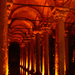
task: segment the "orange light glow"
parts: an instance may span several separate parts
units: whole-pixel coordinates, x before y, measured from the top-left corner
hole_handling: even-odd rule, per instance
[[[20,60],[20,66],[22,64],[21,61],[21,57]]]
[[[55,75],[59,75],[59,62],[58,49],[58,42],[57,44],[58,40],[58,33],[56,33],[56,37],[55,44]],[[59,32],[57,30],[56,28],[56,32]]]
[[[48,75],[50,75],[50,72],[49,69],[50,71],[49,66],[49,62],[48,64]]]
[[[74,64],[74,58],[73,56],[72,61]]]
[[[23,67],[22,69],[22,75],[23,75]]]
[[[42,71],[42,75],[44,75],[44,57],[43,55],[43,60],[42,69],[43,67]]]
[[[26,72],[26,75],[28,75],[28,72]]]
[[[64,51],[64,75],[66,75],[66,55],[65,57],[66,53]]]
[[[20,58],[20,65],[23,66],[23,60],[24,59]]]
[[[56,51],[55,56],[55,75],[58,75],[58,55]]]
[[[20,68],[20,75],[21,75],[21,66]]]
[[[66,75],[66,63],[64,61],[64,75]]]
[[[21,61],[22,63],[21,67],[22,65],[23,67],[23,60]]]
[[[28,69],[28,49],[26,49],[26,69]]]
[[[5,56],[6,60],[5,61],[6,65],[5,63],[3,67],[5,68],[5,71],[6,69],[5,75],[8,75],[8,70],[9,72],[8,67],[8,58],[7,60],[8,56],[8,49],[6,47],[6,52]]]
[[[26,70],[28,67],[28,62],[26,62]]]
[[[23,58],[20,54],[20,65],[23,66]],[[20,66],[20,74],[23,75],[23,70]]]
[[[34,65],[34,72],[36,72],[36,58],[35,56]]]
[[[8,70],[9,72],[8,67],[8,63],[7,61],[6,70],[6,75],[8,75]]]
[[[29,72],[31,69],[31,58],[30,61]]]
[[[28,67],[28,58],[26,58],[26,70]]]
[[[23,75],[23,68],[20,67],[20,75]]]

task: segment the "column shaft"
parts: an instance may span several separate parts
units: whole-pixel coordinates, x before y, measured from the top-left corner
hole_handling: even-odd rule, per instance
[[[6,7],[7,0],[0,0],[0,75],[8,75],[8,54],[7,50],[8,52],[7,47],[7,33],[8,29],[7,20],[7,5]]]
[[[34,41],[31,37],[30,43],[31,41],[31,70],[33,74],[34,68],[34,63],[35,65],[34,60]]]
[[[29,68],[28,61],[29,63],[28,59],[29,61],[28,54],[28,41],[25,42],[25,43],[26,55],[25,61],[26,61],[25,69],[26,71],[25,70],[26,75],[28,75],[29,71],[28,73]]]
[[[24,59],[23,61],[23,55],[24,47],[21,47],[20,54],[20,66],[21,66],[20,70],[20,74],[23,75],[23,67],[22,69],[24,62],[23,64]]]
[[[68,34],[66,34],[65,39],[65,51],[66,63],[66,75],[69,75],[69,45]]]
[[[50,75],[49,72],[49,39],[48,32],[47,31],[43,33],[43,50],[44,62],[44,72],[45,70],[44,75]]]
[[[26,68],[28,71],[28,42],[26,42],[26,47],[25,45],[26,49]]]
[[[25,47],[24,45],[23,56],[23,68],[24,66],[23,75],[27,74],[25,72],[26,60],[26,52]]]
[[[40,34],[38,32],[36,35],[36,72],[39,72],[37,73],[41,72],[41,56],[40,43]]]
[[[59,16],[62,18],[59,18],[58,27],[58,41],[59,39],[58,44],[59,48],[58,46],[59,50],[59,75],[64,75],[64,59],[65,47],[65,41],[64,37],[65,39],[64,34],[64,22],[61,15]]]
[[[58,48],[59,50],[58,45],[58,38],[59,40],[58,35],[58,26],[56,26],[56,33],[55,46],[55,75],[59,75],[59,53],[58,50],[59,52]]]
[[[28,75],[29,75],[30,65],[30,57],[31,59],[30,54],[30,40],[28,43]]]

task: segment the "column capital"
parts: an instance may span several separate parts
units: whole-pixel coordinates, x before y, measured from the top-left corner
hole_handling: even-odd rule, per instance
[[[68,8],[59,7],[55,7],[53,11],[52,10],[53,16],[53,17],[55,20],[59,20],[60,17],[61,19],[62,17],[63,21],[65,21],[65,17],[66,17],[70,9]]]
[[[22,48],[25,47],[25,43],[23,43],[19,46]]]
[[[13,3],[13,1],[11,0],[7,0],[7,17],[9,17],[9,13],[10,14]]]
[[[64,35],[65,33],[65,37],[68,36],[68,32],[70,31],[66,30],[65,31]]]
[[[8,24],[12,23],[11,22],[11,20],[8,20]]]

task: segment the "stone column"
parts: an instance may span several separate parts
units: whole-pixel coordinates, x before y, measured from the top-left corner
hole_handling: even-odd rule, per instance
[[[56,33],[55,46],[55,75],[59,75],[59,56],[58,53],[59,55],[58,50],[58,38],[59,40],[58,35],[58,26],[56,26]]]
[[[56,11],[55,10],[56,14],[54,16],[57,21],[58,19],[58,22],[56,32],[56,46],[54,46],[58,49],[55,49],[55,58],[55,62],[57,66],[55,66],[55,73],[56,71],[55,75],[66,75],[66,59],[65,55],[66,57],[65,52],[66,52],[65,47],[65,34],[64,36],[65,32],[65,28],[64,25],[65,19],[68,13],[69,9],[67,8],[61,8],[57,7],[56,9],[55,7]],[[59,52],[56,53],[57,50]],[[57,59],[56,60],[56,58],[57,58]],[[57,68],[57,69],[56,70],[56,68]]]
[[[22,62],[24,62],[23,57],[24,45],[22,43],[20,53],[20,74],[23,75],[23,67],[24,63]]]
[[[44,63],[44,75],[50,75],[49,72],[49,36],[47,31],[46,31],[44,32],[43,33],[43,51]]]
[[[65,33],[65,52],[66,64],[66,75],[69,75],[69,39],[68,30],[66,30]]]
[[[28,41],[26,39],[25,45],[26,49],[25,47],[26,51],[26,75],[28,75]]]
[[[6,3],[7,5],[7,0],[0,0],[0,75],[8,75],[8,54],[7,50],[8,52],[7,47],[7,32],[8,28],[7,21],[7,8]]]
[[[30,39],[28,42],[28,75],[29,75],[30,67],[30,57],[31,59],[30,54]]]
[[[34,57],[34,41],[31,37],[30,42],[31,43],[30,47],[31,51],[30,49],[31,53],[30,51],[31,57],[31,74],[33,74],[34,68],[34,63],[35,65],[34,60],[35,62]]]
[[[65,53],[64,55],[65,51],[65,41],[64,30],[65,32],[64,26],[64,22],[62,16],[62,15],[59,16],[58,27],[58,48],[59,52],[58,50],[59,56],[59,75],[64,75],[64,61],[65,63],[64,59]]]
[[[24,72],[23,70],[24,73],[22,74],[26,75],[25,71],[26,65],[26,50],[24,46],[23,58],[23,61],[24,65],[23,63]]]
[[[38,32],[36,35],[36,73],[40,73],[38,75],[42,74],[41,73],[41,56],[40,43],[40,34]]]
[[[22,52],[20,48],[20,74],[22,74],[22,67],[21,69],[22,63]],[[21,49],[21,46],[20,47]]]

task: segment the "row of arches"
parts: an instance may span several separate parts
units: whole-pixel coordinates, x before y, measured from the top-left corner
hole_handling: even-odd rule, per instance
[[[54,64],[56,63],[57,65],[59,61],[57,62],[55,62],[59,59],[56,59],[56,54],[54,54],[59,52],[57,52],[56,52],[56,48],[59,50],[60,49],[56,47],[56,44],[58,41],[57,35],[60,35],[57,33],[62,31],[59,31],[58,32],[59,28],[58,28],[59,23],[60,15],[62,15],[62,19],[64,23],[64,31],[60,34],[62,35],[62,33],[65,34],[65,37],[62,36],[64,38],[68,35],[67,40],[69,44],[69,56],[70,60],[67,62],[72,65],[73,52],[74,46],[72,50],[70,42],[71,40],[75,35],[74,27],[75,25],[74,21],[75,17],[74,10],[74,5],[72,5],[74,1],[75,0],[60,0],[62,1],[56,0],[35,0],[32,1],[28,0],[13,0],[12,2],[12,6],[10,10],[9,10],[10,12],[8,18],[8,36],[9,54],[10,59],[12,59],[13,61],[12,52],[14,55],[14,59],[17,60],[15,63],[19,62],[18,63],[17,68],[18,66],[17,72],[14,73],[18,74],[17,73],[21,75],[25,75],[29,74],[36,75],[42,74],[43,75],[59,75],[58,71],[60,70],[56,69],[59,67]],[[12,60],[9,60],[9,65],[10,63],[9,69],[10,75],[12,72],[11,67],[13,65],[11,65],[10,61]],[[29,71],[30,66],[30,62],[31,62],[33,66],[31,67],[31,71]],[[17,51],[19,55],[16,56],[14,53],[14,52],[17,53]],[[71,74],[70,75],[72,75],[73,70],[71,70],[72,68],[70,70]],[[66,71],[67,74],[63,74],[65,75],[69,75],[68,72]],[[30,49],[30,45],[34,45],[31,47]],[[19,49],[15,49],[18,47],[19,47]],[[73,37],[72,36],[70,40],[70,38],[73,34]],[[29,40],[33,40],[32,42]],[[26,64],[28,65],[26,68]],[[67,48],[66,52],[68,50]],[[33,53],[33,57],[32,54],[32,52]],[[18,59],[15,58],[18,57]],[[39,61],[40,65],[38,63]],[[64,45],[63,47],[65,48]],[[25,47],[24,49],[22,48]],[[61,23],[60,25],[62,25]],[[46,33],[47,31],[47,35]],[[20,71],[19,69],[20,67]],[[68,39],[69,38],[69,41]],[[21,47],[22,46],[24,47]],[[33,52],[34,51],[34,54]],[[26,54],[23,54],[24,53]],[[33,61],[30,61],[31,60]],[[14,65],[15,67],[15,64]],[[36,67],[33,67],[34,66]]]

